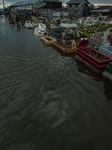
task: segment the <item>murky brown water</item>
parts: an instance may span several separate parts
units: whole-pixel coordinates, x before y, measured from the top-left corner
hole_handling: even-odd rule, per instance
[[[112,149],[112,92],[111,94],[112,88],[111,84],[97,75],[73,57],[66,57],[62,55],[57,51],[51,47],[44,45],[40,39],[33,34],[33,30],[28,30],[21,27],[17,29],[17,26],[13,27],[8,23],[8,18],[4,18],[0,18],[0,150],[105,150]]]

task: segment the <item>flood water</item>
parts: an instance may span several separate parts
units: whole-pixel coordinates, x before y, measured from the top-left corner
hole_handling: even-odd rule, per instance
[[[75,59],[74,55],[69,57],[61,55],[57,50],[43,44],[39,37],[35,36],[32,29],[26,29],[23,27],[18,28],[17,26],[13,27],[9,23],[8,17],[0,18],[0,150],[108,150],[112,150],[112,85],[100,76],[93,72],[87,67]]]

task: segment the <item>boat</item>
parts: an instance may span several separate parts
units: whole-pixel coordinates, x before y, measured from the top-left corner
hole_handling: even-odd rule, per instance
[[[52,38],[53,37],[46,35],[48,36],[44,36],[40,38],[46,45],[52,45],[54,41],[55,43],[56,41],[56,39]]]
[[[76,59],[77,59],[86,65],[98,74],[102,74],[102,73],[105,69],[105,68],[109,63],[110,62],[112,61],[112,58],[109,57],[94,49],[89,45],[89,41],[84,39],[80,41],[79,44],[79,48],[76,52],[76,57],[75,55]]]

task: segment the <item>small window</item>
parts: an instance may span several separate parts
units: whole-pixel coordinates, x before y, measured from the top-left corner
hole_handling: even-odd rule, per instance
[[[83,8],[83,3],[82,6]]]
[[[70,9],[72,6],[73,5],[69,5]]]

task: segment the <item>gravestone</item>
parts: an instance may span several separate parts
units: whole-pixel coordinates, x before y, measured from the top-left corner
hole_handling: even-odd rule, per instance
[[[102,47],[106,49],[110,50],[111,46],[110,42],[107,40],[106,40],[102,43]]]
[[[62,38],[63,44],[66,44],[66,33],[64,32],[62,32]]]

